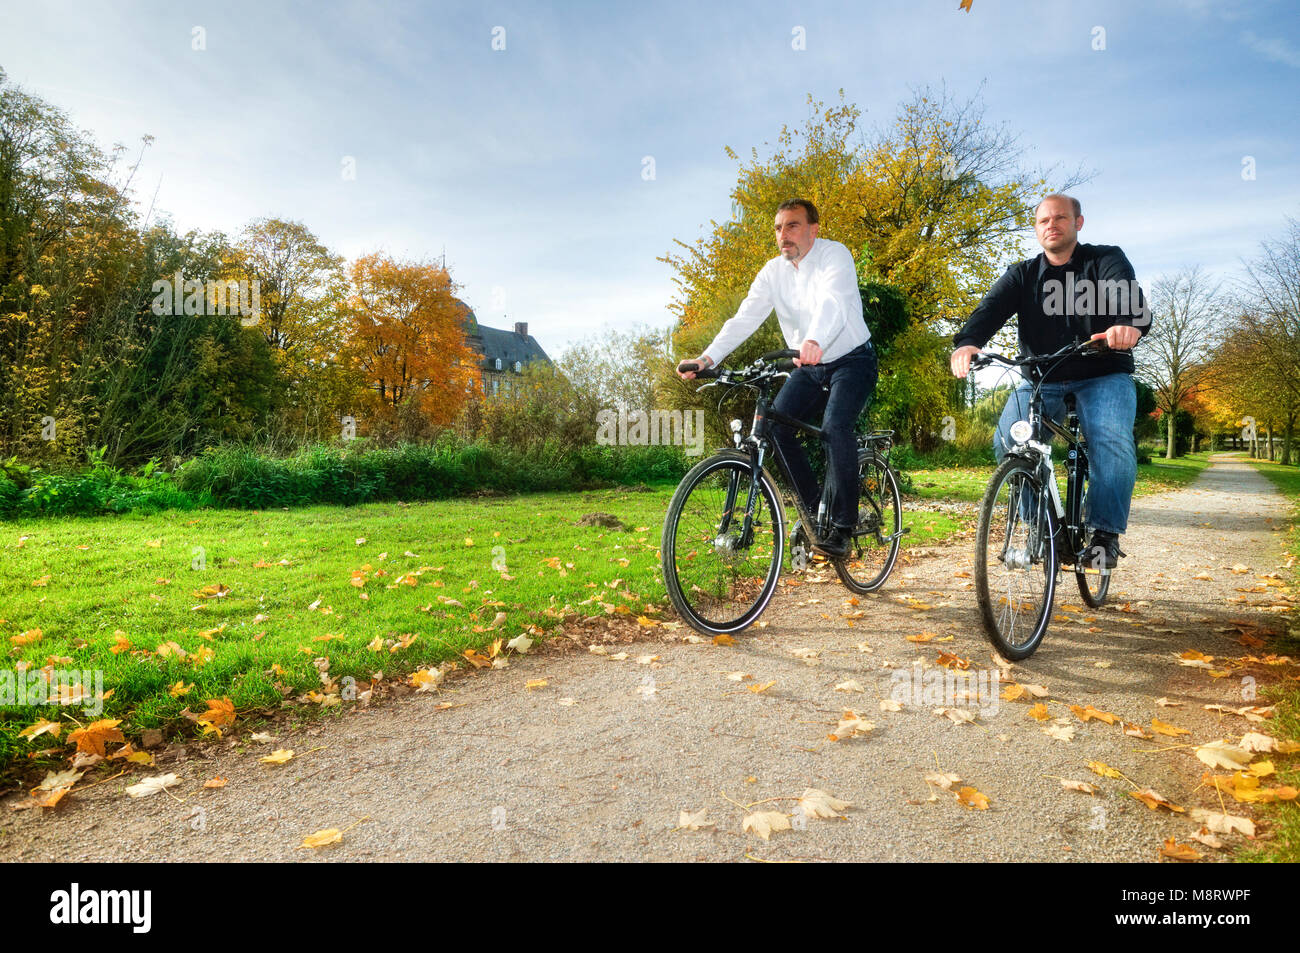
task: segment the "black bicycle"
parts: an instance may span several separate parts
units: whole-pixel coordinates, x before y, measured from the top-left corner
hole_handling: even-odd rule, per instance
[[[778,380],[789,376],[797,350],[782,350],[767,354],[741,369],[707,368],[684,362],[680,368],[709,381],[701,389],[720,385],[750,388],[756,392],[756,407],[748,436],[740,419],[730,421],[734,449],[723,449],[693,467],[681,481],[668,507],[661,542],[661,558],[665,584],[674,607],[696,630],[713,635],[740,631],[757,620],[773,595],[785,559],[786,525],[783,499],[765,463],[771,453],[786,487],[793,488],[787,462],[770,435],[774,422],[819,437],[822,429],[773,410],[770,402]],[[893,431],[876,431],[858,438],[859,495],[858,516],[847,557],[831,559],[841,580],[852,592],[867,593],[879,588],[893,569],[904,533],[898,480],[888,461]],[[793,569],[807,564],[814,536],[825,539],[830,529],[831,488],[825,483],[817,514],[807,513],[797,491],[789,490],[799,516],[789,535]]]
[[[996,363],[1024,370],[1032,386],[1027,418],[1011,425],[1012,446],[992,476],[981,504],[976,539],[975,577],[977,597],[988,637],[1002,656],[1012,661],[1026,658],[1038,648],[1050,622],[1058,572],[1062,565],[1073,567],[1081,596],[1090,607],[1101,607],[1107,596],[1111,575],[1104,563],[1104,554],[1087,552],[1087,501],[1089,472],[1086,442],[1081,432],[1073,394],[1065,396],[1066,418],[1062,424],[1043,414],[1042,383],[1051,370],[1068,357],[1105,351],[1104,341],[1074,343],[1052,354],[1012,360],[995,353],[981,353],[972,358],[971,369]],[[1057,483],[1050,442],[1054,434],[1065,442],[1066,497],[1063,505]]]

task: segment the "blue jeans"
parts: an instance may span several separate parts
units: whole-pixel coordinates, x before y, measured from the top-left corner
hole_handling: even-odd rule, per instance
[[[1051,382],[1042,385],[1043,414],[1063,423],[1065,413],[1064,400],[1066,393],[1074,393],[1081,428],[1087,443],[1089,471],[1086,523],[1093,529],[1121,535],[1126,529],[1132,493],[1137,473],[1136,450],[1133,438],[1133,428],[1136,411],[1136,389],[1131,375],[1121,372],[1083,380]],[[1012,444],[1008,429],[1014,422],[1027,418],[1032,386],[1024,383],[1008,398],[994,437],[995,454],[1000,462]]]
[[[817,413],[822,413],[822,437],[827,451],[827,481],[832,491],[831,520],[835,526],[851,529],[857,525],[858,479],[856,421],[874,393],[879,372],[874,347],[869,342],[829,364],[803,365],[791,373],[772,405],[774,410],[804,422],[815,423]],[[777,424],[772,429],[772,438],[787,463],[794,486],[808,513],[815,518],[819,507],[821,490],[795,431],[788,426]]]

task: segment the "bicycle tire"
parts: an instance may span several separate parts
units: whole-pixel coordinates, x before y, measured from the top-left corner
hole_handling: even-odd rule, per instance
[[[977,599],[988,638],[1002,657],[1012,661],[1025,659],[1039,647],[1050,622],[1058,568],[1055,536],[1056,524],[1055,513],[1032,460],[1009,455],[994,472],[981,503],[976,538],[975,578]],[[1015,500],[1026,491],[1032,497],[1035,513],[1032,530]],[[1038,592],[1035,581],[1042,575],[1042,591]],[[1027,594],[1036,596],[1033,600],[1023,597]]]
[[[751,541],[747,544],[738,536],[739,524],[731,524],[723,531],[729,482],[737,480],[731,515],[739,513],[742,522],[752,478],[752,465],[748,455],[726,450],[696,465],[682,480],[672,498],[665,519],[660,548],[664,583],[674,608],[695,630],[711,635],[735,633],[749,626],[763,613],[775,590],[782,566],[785,539],[784,512],[774,482],[765,470],[760,474]]]
[[[1099,608],[1106,602],[1111,578],[1111,573],[1100,571],[1102,567],[1092,566],[1093,572],[1087,572],[1081,560],[1076,560],[1075,567],[1076,579],[1081,597],[1090,608]],[[1080,512],[1086,527],[1086,513],[1088,481],[1086,472],[1083,477]]]
[[[859,489],[858,522],[847,558],[835,560],[835,567],[842,583],[854,593],[874,592],[883,585],[895,565],[901,545],[902,515],[901,497],[896,476],[882,457],[873,451],[866,450],[859,454]]]

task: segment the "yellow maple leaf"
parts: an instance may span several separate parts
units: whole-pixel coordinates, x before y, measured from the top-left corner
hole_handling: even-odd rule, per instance
[[[310,848],[314,849],[340,842],[342,838],[342,832],[335,828],[328,828],[316,832],[306,837],[298,849]]]
[[[1050,712],[1045,704],[1040,702],[1032,706],[1028,712],[1029,716],[1041,721],[1045,721],[1051,718]]]
[[[33,644],[42,638],[42,630],[38,628],[16,635],[10,636],[10,641],[16,646],[23,646]]]
[[[121,723],[121,719],[100,719],[70,733],[67,740],[71,743],[76,743],[78,751],[98,755],[103,758],[106,754],[105,745],[108,741],[125,742],[125,737],[117,727]]]
[[[1147,788],[1141,790],[1129,792],[1129,795],[1145,804],[1153,811],[1163,807],[1172,812],[1184,813],[1185,809],[1173,804],[1153,789]]]
[[[979,792],[976,788],[969,786],[963,786],[957,793],[957,801],[970,809],[987,810],[989,805],[989,798],[985,795]]]
[[[1161,721],[1156,718],[1152,718],[1151,727],[1153,731],[1159,734],[1176,737],[1182,735],[1189,735],[1190,731],[1178,727]]]
[[[293,749],[278,749],[269,755],[263,757],[258,760],[262,763],[276,765],[282,765],[293,758],[294,754]]]
[[[48,733],[57,739],[63,728],[61,723],[47,720],[42,718],[36,723],[26,728],[19,732],[19,737],[36,738],[43,734]]]
[[[1108,724],[1113,724],[1119,719],[1114,714],[1099,710],[1090,704],[1085,706],[1069,705],[1070,710],[1083,721],[1086,722],[1093,718],[1100,720]]]
[[[1193,861],[1202,859],[1202,855],[1188,845],[1176,843],[1175,838],[1171,836],[1164,843],[1159,855],[1182,861]]]

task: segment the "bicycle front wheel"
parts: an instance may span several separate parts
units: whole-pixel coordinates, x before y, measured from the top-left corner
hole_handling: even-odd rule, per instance
[[[1002,657],[1013,661],[1026,658],[1036,650],[1048,627],[1057,579],[1055,517],[1047,490],[1037,475],[1035,463],[1020,457],[1008,456],[994,473],[981,504],[976,539],[975,577],[977,598],[988,637]]]
[[[752,463],[745,454],[726,452],[701,462],[683,478],[668,507],[661,543],[661,561],[665,585],[674,607],[695,630],[712,635],[736,632],[752,624],[765,609],[778,583],[784,547],[784,516],[775,487],[767,473],[760,472],[755,486]],[[751,491],[754,495],[752,520],[745,524]]]
[[[901,497],[896,477],[885,461],[876,452],[864,451],[859,456],[859,487],[858,518],[848,556],[834,562],[840,579],[851,591],[862,593],[875,591],[884,583],[895,564],[901,543],[902,517]]]

